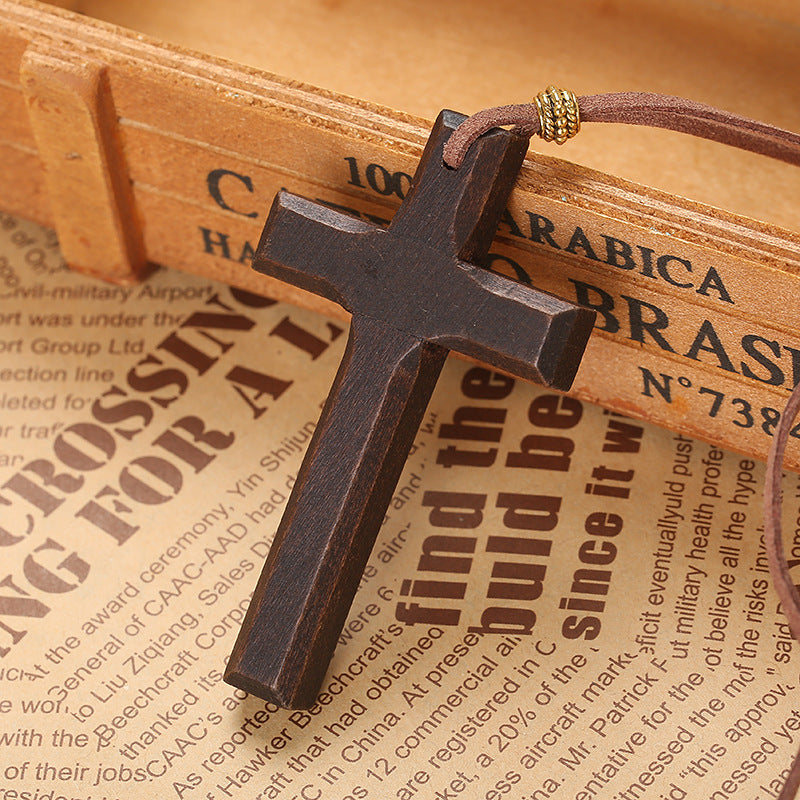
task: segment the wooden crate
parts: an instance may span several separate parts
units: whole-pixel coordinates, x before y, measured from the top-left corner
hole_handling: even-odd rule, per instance
[[[800,54],[800,13],[792,3],[728,1],[724,3],[584,0],[568,4],[423,2],[369,3],[364,0],[303,0],[299,2],[82,2],[63,9],[29,0],[0,0],[0,209],[55,227],[72,267],[122,283],[139,279],[150,262],[198,273],[343,317],[342,309],[251,272],[248,259],[272,197],[282,187],[387,220],[397,206],[439,107],[468,112],[499,103],[525,101],[550,82],[581,94],[630,89],[683,95],[800,131],[800,104],[793,102]],[[561,151],[535,141],[496,242],[493,267],[603,310],[572,393],[602,405],[763,459],[778,411],[800,374],[798,205],[800,169],[670,132],[589,125]],[[790,463],[800,468],[800,448],[793,449]]]

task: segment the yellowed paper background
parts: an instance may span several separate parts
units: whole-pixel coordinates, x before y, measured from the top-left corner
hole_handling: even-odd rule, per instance
[[[140,287],[110,287],[65,271],[50,233],[5,215],[0,221],[0,793],[2,800],[134,798],[326,798],[594,799],[774,798],[800,735],[797,657],[767,575],[760,507],[764,465],[452,359],[447,365],[390,508],[318,701],[310,711],[284,711],[221,683],[224,665],[347,337],[324,318],[177,273],[161,271]],[[800,486],[793,474],[785,478],[787,552],[797,559]]]

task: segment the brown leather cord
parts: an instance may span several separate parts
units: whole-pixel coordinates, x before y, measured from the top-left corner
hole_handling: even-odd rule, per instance
[[[578,97],[581,122],[611,122],[664,128],[712,140],[761,154],[800,166],[800,135],[696,102],[677,97],[648,93],[626,92]],[[444,149],[443,158],[448,167],[458,168],[471,143],[492,127],[515,124],[517,132],[531,137],[540,130],[538,110],[535,104],[526,104],[501,106],[482,111],[470,117],[454,132]]]
[[[782,542],[782,496],[781,491],[782,467],[787,441],[800,407],[800,383],[792,392],[775,432],[767,463],[764,492],[765,547],[774,586],[793,636],[800,642],[800,596],[789,573]],[[798,751],[791,766],[790,773],[777,800],[791,800],[795,797],[800,781],[800,751]]]
[[[800,135],[686,99],[656,94],[631,92],[586,96],[577,99],[581,122],[613,122],[658,127],[686,133],[754,152],[800,166]],[[775,433],[767,464],[764,493],[765,546],[774,587],[794,638],[800,643],[800,595],[791,578],[783,549],[781,523],[781,490],[782,466],[786,444],[800,407],[800,383],[792,392]],[[541,131],[538,107],[532,103],[497,107],[474,114],[458,127],[445,146],[443,157],[449,167],[458,169],[472,141],[493,127],[514,124],[516,132],[530,137]],[[793,800],[800,785],[800,751],[797,752],[778,800]]]

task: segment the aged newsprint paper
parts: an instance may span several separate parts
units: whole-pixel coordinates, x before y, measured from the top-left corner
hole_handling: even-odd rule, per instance
[[[115,288],[65,271],[52,234],[7,216],[0,219],[0,800],[217,800],[480,799],[668,800],[774,798],[800,737],[798,660],[769,582],[760,520],[763,464],[452,359],[445,369],[392,503],[317,703],[309,711],[284,711],[222,683],[223,668],[346,340],[346,331],[326,318],[189,276],[161,270],[141,286]],[[800,482],[790,473],[784,478],[789,558],[800,556]]]

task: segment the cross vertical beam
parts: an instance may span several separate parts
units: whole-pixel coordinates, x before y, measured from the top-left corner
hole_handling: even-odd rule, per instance
[[[268,685],[270,698],[281,705],[306,707],[312,704],[344,623],[377,534],[376,518],[383,518],[447,354],[446,349],[395,330],[375,319],[353,316],[347,348],[305,459],[290,499],[251,606],[240,635],[247,637],[247,645],[238,660],[236,686],[263,697]],[[259,626],[258,620],[268,621],[268,626]]]

